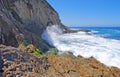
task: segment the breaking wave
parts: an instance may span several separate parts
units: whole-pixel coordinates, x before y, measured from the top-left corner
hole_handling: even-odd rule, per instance
[[[43,35],[42,33],[42,38],[47,41],[50,45],[54,46],[60,51],[64,53],[65,52],[71,52],[76,56],[80,55],[87,58],[92,56],[94,57],[101,62],[108,66],[115,66],[120,68],[120,40],[117,40],[104,38],[98,35],[94,35],[94,34],[89,35],[84,32],[72,33],[62,34],[62,30],[56,25],[54,25],[52,26],[47,27],[46,31],[44,31]]]

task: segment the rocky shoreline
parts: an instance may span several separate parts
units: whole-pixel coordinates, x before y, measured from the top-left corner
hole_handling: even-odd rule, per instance
[[[45,31],[48,26],[57,25],[58,25],[59,29],[65,33],[74,33],[80,31],[87,32],[91,32],[88,30],[81,30],[75,31],[77,30],[71,30],[67,27],[62,24],[58,14],[49,4],[46,0],[0,0],[0,77],[120,77],[120,69],[116,67],[108,67],[98,61],[92,57],[90,58],[76,57],[70,53],[61,55],[57,55],[58,50],[49,45],[48,44],[43,38],[42,40],[41,34]],[[51,51],[52,52],[47,52],[47,51]]]
[[[39,55],[37,56],[31,53],[29,53],[25,51],[24,52],[20,51],[13,47],[9,46],[0,45],[0,77],[119,77],[120,75],[120,69],[119,69],[115,67],[108,67],[98,61],[94,58],[92,57],[88,58],[84,58],[80,56],[76,57],[71,54],[55,55]]]

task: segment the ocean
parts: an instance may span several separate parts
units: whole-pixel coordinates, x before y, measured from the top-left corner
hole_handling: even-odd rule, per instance
[[[90,34],[84,32],[70,33],[63,34],[61,29],[56,25],[54,25],[50,27],[47,27],[46,31],[44,31],[43,35],[42,33],[42,38],[48,42],[51,46],[55,46],[60,52],[58,53],[60,54],[68,52],[72,52],[73,54],[73,55],[77,56],[80,55],[86,58],[88,58],[92,56],[93,57],[100,61],[102,63],[108,66],[114,66],[120,68],[120,27],[69,27],[72,29],[85,29],[90,30],[92,31],[88,33]]]
[[[105,38],[112,39],[120,40],[120,27],[69,27],[72,29],[76,29],[77,30],[81,29],[85,29],[93,31],[93,34],[98,35]]]

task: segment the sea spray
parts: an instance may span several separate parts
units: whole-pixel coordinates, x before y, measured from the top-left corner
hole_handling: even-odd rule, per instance
[[[49,45],[54,46],[55,42],[56,42],[58,37],[62,34],[63,34],[63,32],[59,25],[51,25],[53,26],[48,26],[44,32],[43,31],[42,38],[47,41]]]
[[[62,52],[68,52],[66,51],[72,52],[75,56],[82,55],[82,56],[87,58],[92,56],[94,57],[101,62],[109,66],[115,66],[120,68],[120,40],[116,40],[104,38],[97,35],[91,34],[93,35],[89,35],[84,32],[73,33],[63,34],[62,35],[62,31],[59,27],[59,26],[54,25],[49,27],[46,30],[42,35],[43,39],[45,39],[50,45],[54,46],[59,50]]]

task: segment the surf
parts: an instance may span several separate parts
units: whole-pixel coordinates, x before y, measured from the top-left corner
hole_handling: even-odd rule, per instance
[[[120,40],[117,40],[104,38],[98,35],[96,35],[92,33],[91,34],[91,35],[86,34],[85,32],[69,33],[63,34],[62,28],[61,30],[59,27],[60,26],[54,25],[51,26],[46,28],[47,29],[43,32],[42,37],[45,40],[52,46],[55,46],[60,52],[61,53],[71,52],[76,56],[80,55],[86,58],[88,58],[92,56],[101,62],[108,66],[115,66],[120,68]]]

